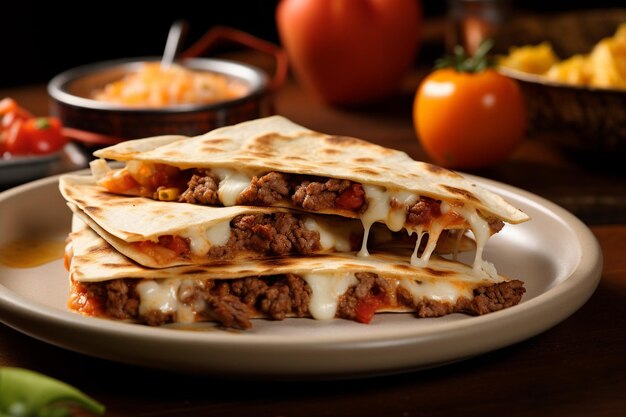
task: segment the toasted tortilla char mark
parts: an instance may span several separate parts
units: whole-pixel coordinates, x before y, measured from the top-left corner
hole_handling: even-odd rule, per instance
[[[249,153],[254,156],[256,157],[265,158],[270,158],[274,156],[275,156],[275,154],[270,152],[262,151],[251,150]]]
[[[354,162],[363,163],[373,163],[376,161],[372,158],[368,157],[360,157],[354,159]]]
[[[174,158],[179,156],[179,152],[175,150],[169,150],[165,152],[164,151],[164,155],[168,157],[174,157]],[[140,154],[139,152],[136,154]]]
[[[440,270],[436,270],[429,267],[425,267],[424,270],[430,274],[434,276],[438,276],[438,277],[450,275],[454,275],[454,273],[450,271]]]
[[[226,144],[231,142],[231,140],[226,138],[215,138],[211,139],[207,139],[203,140],[203,143],[209,145],[213,145]]]
[[[264,266],[269,267],[274,267],[285,266],[296,265],[298,261],[296,257],[294,259],[287,257],[270,257],[268,258],[261,259],[258,261],[264,265]]]
[[[102,208],[100,207],[94,206],[90,206],[88,205],[84,207],[84,211],[96,215],[102,211]]]
[[[427,163],[424,163],[424,168],[429,171],[435,174],[440,175],[445,175],[454,178],[463,178],[462,176],[455,172],[439,166]]]
[[[274,133],[267,133],[269,134],[262,135],[255,138],[247,145],[247,149],[251,151],[270,152],[274,155],[276,149],[280,148],[280,141],[289,141],[293,140],[289,137]]]
[[[468,200],[478,202],[479,200],[474,194],[469,191],[450,186],[446,185],[441,185],[442,187],[443,188],[450,192],[454,194],[460,195],[467,199]]]
[[[373,145],[366,141],[356,138],[348,136],[335,135],[333,136],[328,136],[324,138],[325,142],[328,144],[341,147],[346,146],[346,147],[353,146],[361,146],[370,147]],[[387,149],[381,149],[380,152],[386,153]]]
[[[184,270],[180,273],[183,275],[197,275],[201,274],[206,273],[206,271],[202,269],[187,269],[189,270]]]
[[[304,158],[299,156],[291,155],[287,155],[289,156],[285,156],[284,159],[289,160],[307,160]]]
[[[203,146],[201,149],[202,152],[209,153],[220,153],[224,151],[220,148],[212,146]]]
[[[371,169],[367,168],[357,168],[353,170],[358,173],[368,174],[374,176],[380,176],[380,173]]]
[[[405,270],[411,270],[412,268],[413,267],[408,264],[395,264],[393,265],[394,269]]]
[[[103,263],[102,266],[106,268],[127,268],[128,266],[127,264],[119,263]]]
[[[324,149],[320,152],[330,155],[334,155],[341,154],[341,151],[334,149]],[[334,164],[337,162],[333,161],[333,165]]]

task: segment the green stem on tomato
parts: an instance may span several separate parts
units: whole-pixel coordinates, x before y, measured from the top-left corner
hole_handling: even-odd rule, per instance
[[[466,72],[471,73],[480,72],[495,65],[494,63],[487,55],[494,44],[493,40],[489,39],[485,39],[478,47],[474,55],[468,57],[463,46],[457,45],[454,49],[454,54],[437,60],[434,67],[435,69],[448,68],[450,67],[459,72]]]
[[[38,130],[42,130],[50,128],[50,122],[48,118],[44,117],[40,117],[35,120],[35,125]]]
[[[103,415],[105,411],[104,406],[70,385],[55,379],[27,369],[5,367],[0,369],[0,417],[68,417],[72,415],[68,406],[75,406],[99,416]]]

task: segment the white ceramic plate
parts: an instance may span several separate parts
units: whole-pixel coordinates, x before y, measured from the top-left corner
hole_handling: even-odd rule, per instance
[[[416,319],[410,314],[394,314],[378,315],[369,326],[344,320],[318,321],[310,319],[289,319],[281,322],[257,320],[249,331],[225,331],[202,325],[181,329],[157,328],[85,317],[66,310],[68,279],[61,260],[28,269],[0,267],[0,320],[13,328],[54,345],[110,360],[163,369],[231,377],[286,378],[322,378],[367,376],[421,369],[459,360],[516,343],[548,329],[566,318],[583,305],[596,288],[601,274],[602,258],[598,243],[585,225],[563,209],[533,194],[489,180],[471,177],[479,184],[501,195],[531,216],[532,221],[519,225],[508,225],[489,242],[485,256],[498,267],[499,272],[525,281],[527,292],[519,306],[478,317],[456,314],[436,319]],[[63,240],[70,226],[70,212],[57,190],[57,178],[52,176],[0,193],[0,244],[37,233],[53,239]]]

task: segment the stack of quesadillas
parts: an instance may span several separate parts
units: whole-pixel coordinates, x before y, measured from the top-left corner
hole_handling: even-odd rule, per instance
[[[218,129],[198,137],[166,136],[129,141],[96,151],[91,176],[65,175],[59,187],[75,216],[67,252],[71,283],[70,308],[87,315],[155,324],[215,321],[226,327],[249,328],[253,318],[311,317],[315,319],[343,318],[368,323],[378,312],[411,312],[419,317],[433,317],[453,313],[483,314],[516,305],[524,293],[523,282],[502,277],[482,255],[487,240],[507,223],[521,223],[529,217],[497,196],[451,171],[411,159],[407,154],[353,138],[327,135],[304,128],[278,115]],[[458,252],[474,251],[469,265],[457,261]],[[119,161],[125,165],[112,169],[105,160]]]

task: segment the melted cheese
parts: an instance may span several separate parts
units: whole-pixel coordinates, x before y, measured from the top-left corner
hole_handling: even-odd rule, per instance
[[[339,297],[345,293],[347,289],[359,282],[353,273],[308,273],[301,276],[309,285],[312,291],[309,307],[309,311],[313,318],[320,320],[327,320],[335,317],[337,309]]]
[[[220,180],[218,191],[218,195],[220,200],[224,206],[234,206],[240,194],[251,184],[252,176],[237,170],[225,168],[215,168],[211,170]]]
[[[341,252],[347,252],[351,250],[350,239],[350,234],[351,232],[348,227],[343,227],[335,222],[330,223],[326,222],[321,219],[317,220],[311,217],[307,217],[304,222],[304,227],[309,230],[318,232],[320,236],[320,244],[323,250],[329,250],[334,249]]]
[[[436,247],[439,237],[443,229],[442,225],[438,222],[434,221],[431,225],[427,232],[428,234],[428,238],[426,246],[421,256],[419,258],[417,254],[421,240],[423,236],[426,232],[421,232],[421,228],[420,230],[413,254],[411,258],[411,265],[419,267],[423,267],[427,266],[429,260]]]
[[[172,278],[160,280],[143,280],[136,286],[140,301],[139,313],[143,315],[151,311],[159,311],[165,313],[173,313],[174,321],[181,323],[193,323],[196,319],[197,314],[206,310],[206,302],[200,297],[191,297],[195,290],[194,285],[203,285],[202,281],[187,279],[183,280]],[[305,273],[301,275],[311,289],[311,296],[309,304],[309,312],[314,319],[321,320],[330,320],[336,316],[339,298],[351,287],[359,283],[354,272],[332,272],[326,271]],[[473,298],[472,290],[473,285],[464,284],[464,280],[460,282],[436,278],[418,281],[412,278],[401,278],[390,281],[393,288],[400,287],[408,291],[415,304],[423,300],[446,302],[454,304],[460,297]],[[471,277],[470,282],[480,278]]]
[[[388,190],[383,187],[363,184],[364,189],[368,205],[366,211],[361,215],[361,219],[364,229],[364,235],[361,249],[358,253],[358,256],[369,256],[367,245],[371,226],[376,222],[380,221],[385,223],[391,231],[396,231],[400,230],[404,225],[406,218],[406,209],[393,209],[390,205],[391,198],[395,198],[399,202],[410,200],[416,201],[418,197],[406,192],[398,192],[394,193]]]
[[[196,312],[200,312],[206,310],[206,303],[202,297],[193,297],[196,285],[201,285],[204,289],[204,281],[198,280],[185,279],[181,283],[178,289],[177,294],[180,300],[185,300],[191,298],[191,304],[179,303],[179,307],[176,316],[176,322],[181,323],[192,323],[196,321]]]
[[[441,205],[442,213],[451,211],[464,218],[470,226],[473,235],[476,242],[476,251],[473,266],[474,272],[481,276],[487,276],[493,278],[497,278],[497,272],[493,264],[484,260],[483,257],[484,248],[488,240],[491,235],[491,231],[488,222],[482,218],[474,207],[462,206],[454,206],[443,203]]]
[[[417,233],[416,243],[411,258],[410,262],[412,265],[416,265],[420,262],[420,258],[418,256],[418,252],[421,242],[421,241],[425,234],[422,227],[418,227],[415,231],[411,230],[408,230],[409,236],[411,236],[413,232]]]
[[[392,231],[399,231],[405,226],[407,210],[412,205],[419,200],[419,196],[413,193],[405,191],[391,191],[379,186],[362,184],[364,189],[368,205],[366,211],[361,215],[361,219],[364,229],[364,234],[362,246],[357,255],[364,257],[369,256],[367,245],[371,226],[376,222],[383,222]],[[391,206],[391,200],[396,200],[396,204],[397,208]]]
[[[416,304],[421,300],[425,299],[445,302],[449,302],[454,304],[459,297],[463,297],[472,298],[473,296],[471,291],[467,288],[462,288],[454,283],[443,280],[422,281],[422,282],[407,278],[404,278],[400,280],[399,286],[408,291]]]
[[[231,234],[230,220],[224,220],[213,225],[204,231],[201,229],[190,229],[180,236],[189,240],[191,253],[197,256],[202,256],[207,254],[211,247],[224,245],[229,241]]]
[[[205,234],[206,238],[208,242],[211,246],[221,246],[226,244],[230,238],[231,232],[230,220],[225,220],[215,224],[208,228]]]
[[[194,281],[174,279],[140,281],[136,288],[140,299],[139,314],[146,314],[150,311],[156,310],[165,313],[174,313],[174,320],[183,323],[194,323],[196,312],[202,312],[206,307],[206,303],[201,299],[195,299],[188,305],[179,301],[179,292],[182,299],[188,298],[185,293],[193,290]],[[332,319],[336,315],[339,298],[352,286],[359,282],[353,273],[346,273],[328,272],[326,273],[313,273],[303,274],[302,278],[308,283],[312,291],[309,307],[309,311],[314,318],[320,320]]]
[[[399,206],[399,208],[389,207],[390,210],[387,216],[387,224],[390,230],[395,231],[401,230],[405,225],[408,208],[414,205],[419,200],[419,196],[413,193],[405,191],[399,191],[391,195],[390,201],[394,198]]]
[[[140,300],[139,309],[139,314],[142,315],[154,310],[160,311],[163,313],[176,313],[178,309],[179,305],[177,296],[178,288],[181,282],[179,279],[172,278],[163,280],[144,280],[137,284],[136,289],[139,295]]]

